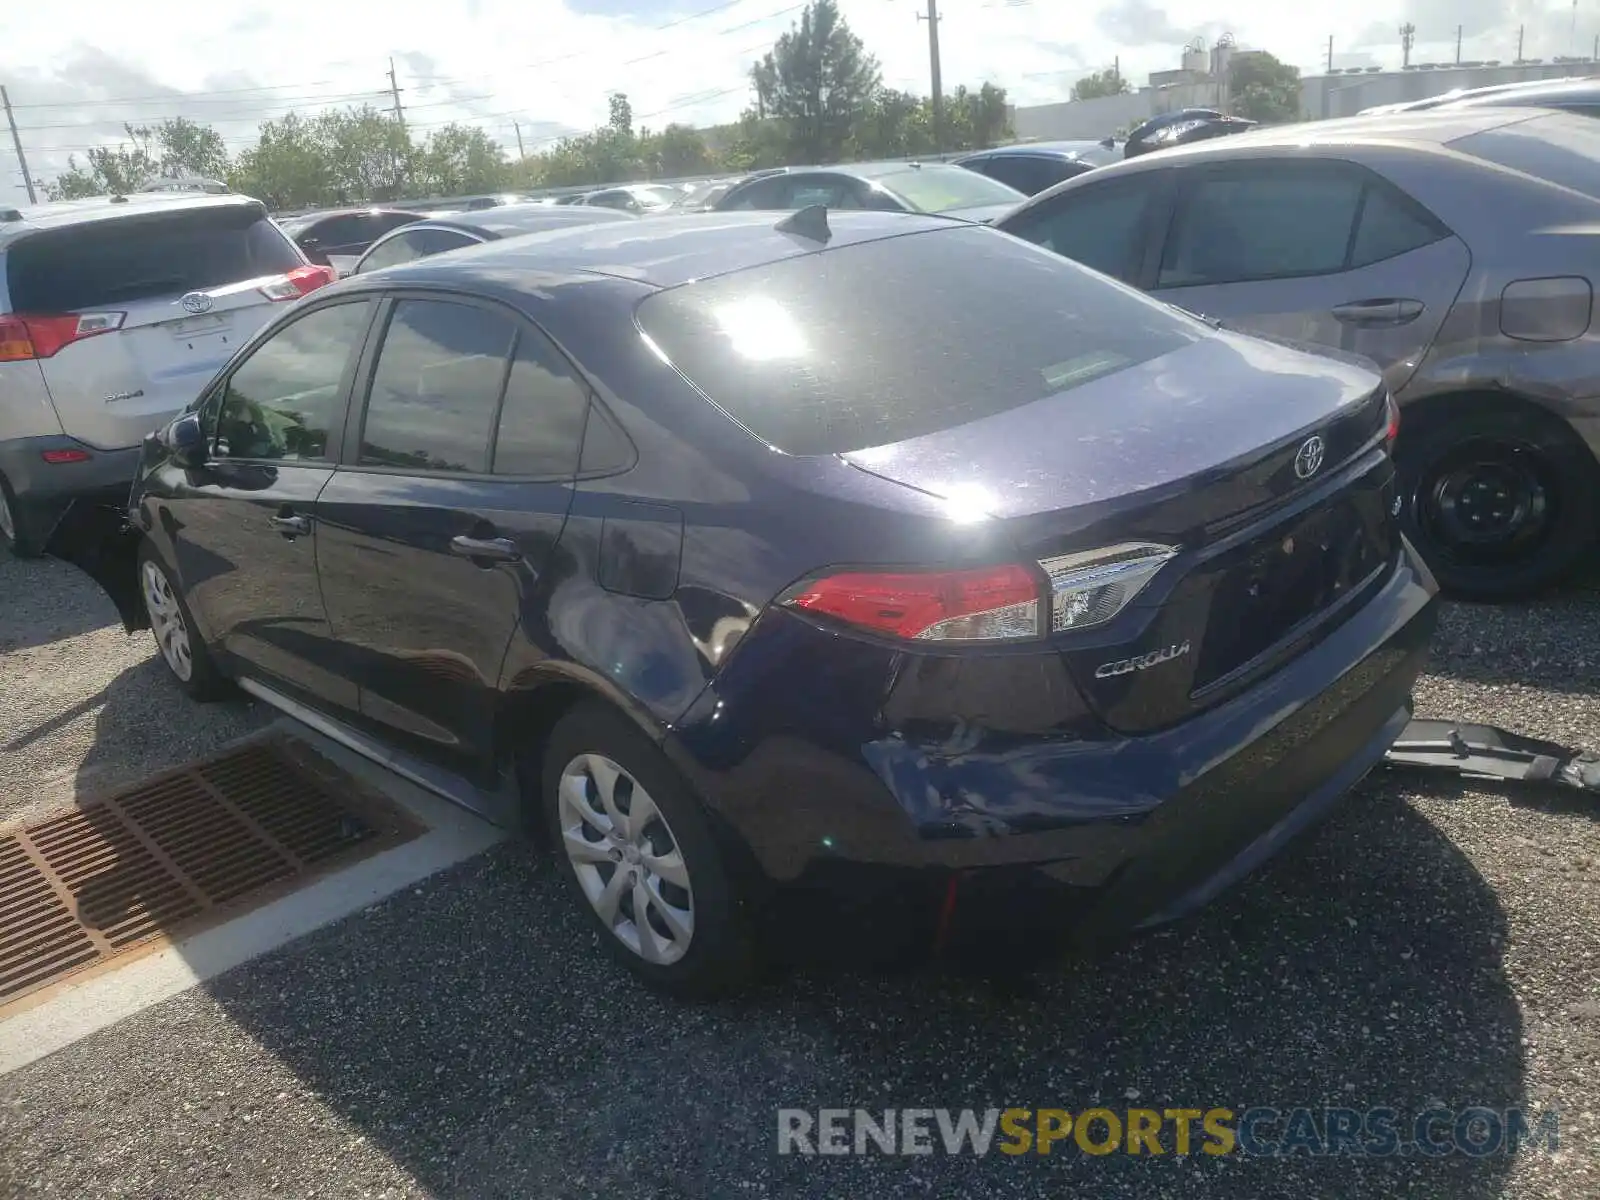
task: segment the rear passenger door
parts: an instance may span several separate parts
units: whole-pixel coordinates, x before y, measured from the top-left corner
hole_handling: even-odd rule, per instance
[[[1381,366],[1391,389],[1401,389],[1433,342],[1468,273],[1471,258],[1466,246],[1419,204],[1373,172],[1345,161],[1260,159],[1186,168],[1179,173],[1178,199],[1154,281],[1154,294],[1192,311],[1222,319],[1235,328],[1281,338],[1327,345],[1371,357]]]
[[[508,644],[527,607],[543,605],[545,569],[567,518],[589,393],[551,342],[526,320],[502,307],[465,298],[401,293],[389,300],[365,367],[365,402],[353,401],[341,464],[319,499],[318,573],[344,670],[359,689],[362,718],[416,752],[469,772],[485,763],[491,749],[499,672]]]

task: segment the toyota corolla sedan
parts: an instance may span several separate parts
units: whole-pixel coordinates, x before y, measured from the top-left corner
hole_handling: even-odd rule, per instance
[[[745,978],[763,919],[783,896],[874,879],[927,898],[930,940],[993,914],[1010,885],[1049,888],[1052,914],[1086,947],[1193,909],[1309,826],[1380,759],[1405,722],[1435,620],[1435,587],[1394,524],[1394,405],[1372,367],[1221,331],[1035,246],[985,227],[916,214],[722,213],[532,234],[400,266],[318,290],[241,349],[185,414],[147,441],[119,566],[109,553],[92,563],[132,629],[149,625],[177,684],[198,700],[236,686],[485,815],[542,831],[612,954],[653,987],[702,995]]]

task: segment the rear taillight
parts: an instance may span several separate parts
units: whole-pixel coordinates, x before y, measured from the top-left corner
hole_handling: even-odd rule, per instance
[[[1397,439],[1400,427],[1400,409],[1392,393],[1386,393],[1386,425],[1385,440],[1388,447],[1392,449]]]
[[[119,312],[98,312],[58,315],[34,315],[18,314],[0,317],[0,362],[51,358],[67,345],[104,333],[113,332],[121,328],[126,314]]]
[[[41,457],[44,462],[51,465],[59,465],[86,462],[90,460],[92,456],[88,451],[77,449],[58,449],[41,451]]]
[[[295,300],[336,280],[337,272],[331,267],[319,265],[306,265],[289,271],[281,278],[263,285],[259,290],[270,300],[276,302]]]
[[[961,570],[889,572],[848,572],[828,575],[798,586],[782,602],[788,607],[898,639],[946,643],[1011,641],[1038,638],[1046,631],[1041,616],[1046,583],[1038,570],[1015,564]]]

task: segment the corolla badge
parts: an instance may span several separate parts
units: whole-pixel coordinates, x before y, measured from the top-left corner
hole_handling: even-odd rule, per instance
[[[212,308],[213,304],[211,297],[202,292],[191,292],[184,295],[180,301],[180,305],[186,312],[197,315],[206,313]]]
[[[1319,436],[1313,435],[1300,446],[1294,458],[1294,469],[1298,479],[1308,480],[1319,471],[1324,461],[1326,449],[1323,439]]]
[[[1141,655],[1101,664],[1094,672],[1094,677],[1100,679],[1118,676],[1148,669],[1186,656],[1191,651],[1191,643],[1187,639],[1180,644],[1176,644]]]

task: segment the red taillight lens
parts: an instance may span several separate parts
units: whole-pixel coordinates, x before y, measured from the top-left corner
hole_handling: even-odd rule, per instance
[[[68,345],[102,333],[113,332],[121,328],[125,314],[117,311],[59,315],[17,315],[0,317],[0,362],[50,358]]]
[[[260,291],[274,302],[294,300],[336,280],[337,273],[332,267],[317,265],[306,265],[287,272],[282,278],[262,286]]]
[[[1400,427],[1400,412],[1398,404],[1392,394],[1386,394],[1386,410],[1387,414],[1385,439],[1388,446],[1392,449],[1398,435]]]
[[[790,607],[900,639],[936,642],[960,642],[1018,640],[1040,637],[1043,583],[1039,573],[1021,565],[1010,564],[969,570],[883,573],[843,573],[825,576],[799,587],[783,602]]]
[[[77,449],[64,449],[62,450],[49,450],[41,452],[41,458],[46,464],[56,465],[76,463],[89,461],[92,456],[89,452]]]

